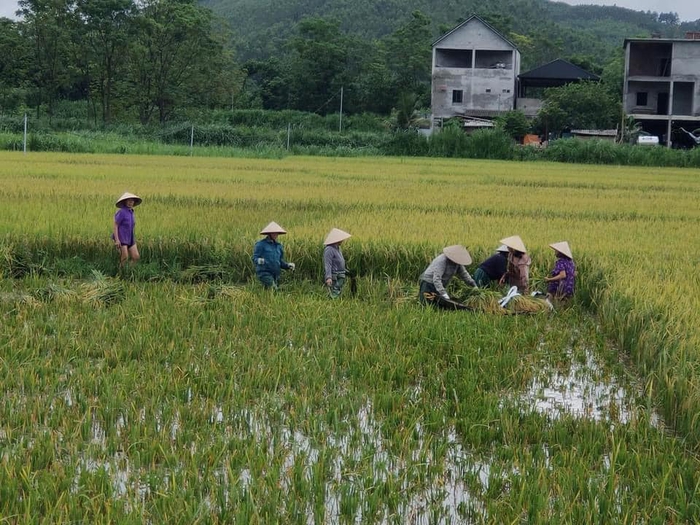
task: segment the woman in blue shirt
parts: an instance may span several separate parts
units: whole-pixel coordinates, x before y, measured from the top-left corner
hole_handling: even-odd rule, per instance
[[[252,260],[255,266],[256,276],[265,288],[278,289],[281,270],[295,270],[295,264],[284,261],[284,252],[282,244],[277,241],[278,236],[288,233],[274,221],[261,230],[260,234],[266,236],[255,244]]]

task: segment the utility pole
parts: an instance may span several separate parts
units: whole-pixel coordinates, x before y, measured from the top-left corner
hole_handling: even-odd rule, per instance
[[[342,132],[342,125],[343,105],[343,93],[344,89],[341,85],[340,96],[340,105],[339,126],[339,132]]]

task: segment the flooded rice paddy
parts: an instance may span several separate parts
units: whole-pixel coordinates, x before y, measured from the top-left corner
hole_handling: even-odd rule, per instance
[[[182,522],[409,523],[493,523],[516,520],[534,521],[607,519],[617,522],[652,519],[668,512],[657,501],[672,502],[678,513],[695,513],[695,459],[664,426],[643,388],[623,364],[624,357],[604,339],[594,319],[576,307],[550,314],[507,318],[461,312],[433,312],[404,301],[389,309],[384,303],[327,302],[321,297],[295,298],[293,294],[260,295],[251,307],[250,294],[242,293],[206,304],[181,299],[202,292],[178,285],[165,292],[157,285],[135,285],[123,303],[102,308],[74,303],[16,301],[4,313],[3,399],[0,435],[3,490],[18,495],[1,505],[20,521],[46,515],[61,523],[79,515],[121,521],[157,522],[180,515]],[[358,326],[336,335],[337,323],[352,313]],[[139,341],[143,322],[159,337]],[[317,314],[330,308],[331,323],[320,326]],[[173,324],[158,313],[179,306]],[[288,322],[277,316],[284,310],[295,312]],[[275,330],[260,319],[275,320]],[[35,296],[30,289],[11,292]]]

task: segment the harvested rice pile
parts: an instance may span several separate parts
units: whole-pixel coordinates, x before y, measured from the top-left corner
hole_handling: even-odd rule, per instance
[[[517,296],[512,298],[506,307],[505,311],[516,313],[543,313],[551,311],[553,308],[550,302],[543,298],[527,296]]]

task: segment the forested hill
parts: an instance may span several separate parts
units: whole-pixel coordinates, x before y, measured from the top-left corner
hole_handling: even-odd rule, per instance
[[[333,18],[339,21],[341,29],[347,33],[365,38],[381,38],[391,33],[407,21],[413,11],[419,10],[432,20],[432,30],[435,37],[472,14],[479,14],[510,36],[514,35],[523,52],[524,66],[541,63],[551,57],[578,55],[589,55],[604,63],[616,47],[620,47],[625,37],[646,36],[656,33],[666,36],[679,36],[686,30],[700,30],[700,21],[680,23],[675,14],[636,11],[617,7],[595,6],[575,6],[546,0],[277,0],[200,0],[201,4],[210,8],[218,15],[229,21],[234,32],[238,54],[241,59],[267,58],[275,54],[293,33],[298,22],[307,17]],[[518,40],[518,36],[526,37],[524,41]]]

